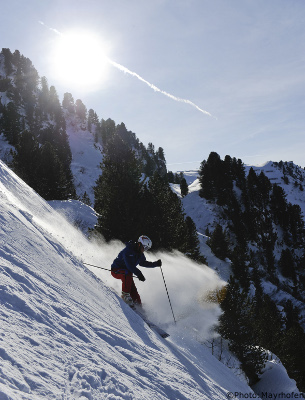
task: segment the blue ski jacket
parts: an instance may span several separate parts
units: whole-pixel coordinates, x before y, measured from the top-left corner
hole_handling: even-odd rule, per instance
[[[151,268],[157,267],[157,262],[150,262],[146,260],[145,255],[137,250],[137,245],[134,241],[129,241],[126,246],[118,255],[111,265],[111,270],[118,273],[124,272],[126,273],[131,272],[137,276],[141,271],[136,266],[139,265],[144,267]]]

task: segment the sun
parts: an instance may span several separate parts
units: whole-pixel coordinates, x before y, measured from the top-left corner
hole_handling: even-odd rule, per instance
[[[96,35],[86,31],[71,31],[60,35],[54,44],[54,48],[51,56],[52,72],[56,79],[60,81],[68,87],[77,88],[89,91],[97,90],[106,78],[107,72],[109,65],[107,56],[108,46]]]

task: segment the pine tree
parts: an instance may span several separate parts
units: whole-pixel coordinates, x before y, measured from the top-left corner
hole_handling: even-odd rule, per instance
[[[305,238],[305,230],[304,221],[303,219],[301,207],[299,205],[290,203],[289,202],[287,211],[288,215],[289,225],[289,229],[292,239],[293,246],[296,248],[301,247],[303,246]]]
[[[225,234],[221,225],[217,224],[208,242],[208,244],[215,255],[217,257],[223,260],[225,260],[225,258],[229,256],[229,245]]]
[[[167,179],[169,183],[174,183],[174,175],[172,171],[168,171],[167,174]]]
[[[216,192],[215,174],[214,171],[218,169],[220,165],[221,161],[219,155],[214,152],[212,154],[211,152],[207,161],[204,160],[201,164],[199,171],[199,180],[201,187],[199,193],[200,197],[206,198],[208,200],[215,200],[217,195]]]
[[[188,193],[189,189],[188,191],[188,186],[185,178],[182,178],[180,185],[180,189],[182,197],[185,197]]]
[[[40,142],[44,145],[48,143],[50,144],[55,155],[58,160],[58,163],[54,161],[54,162],[61,170],[60,174],[64,174],[65,188],[65,199],[74,198],[76,197],[76,193],[74,185],[72,172],[71,169],[71,165],[72,155],[70,147],[67,133],[66,133],[64,120],[61,120],[62,114],[58,114],[58,120],[55,124],[51,124],[44,129],[39,131],[39,136]],[[54,155],[49,155],[50,159],[52,159]],[[46,168],[45,170],[46,174],[47,172]],[[49,151],[48,146],[47,149]]]
[[[37,188],[38,193],[46,200],[65,200],[67,197],[68,183],[66,179],[62,164],[60,162],[52,146],[48,141],[40,148],[40,157],[39,168],[37,173],[39,180]]]
[[[207,261],[205,257],[201,255],[200,250],[200,243],[198,238],[197,229],[195,224],[191,217],[187,216],[185,219],[186,229],[187,233],[185,241],[186,243],[186,252],[188,256],[194,260],[202,263],[207,264]]]
[[[270,181],[262,171],[258,176],[257,181],[257,190],[258,188],[257,195],[257,205],[260,211],[261,212],[266,210],[268,205],[269,205],[270,199],[270,192],[272,188],[271,182]]]
[[[149,142],[147,148],[148,153],[152,155],[155,155],[155,145],[154,147],[153,143]]]
[[[276,281],[276,275],[274,250],[275,246],[276,237],[272,229],[272,221],[268,220],[269,228],[268,230],[267,225],[264,225],[261,235],[261,239],[260,244],[262,248],[262,264],[266,267],[266,271],[269,277],[272,281]]]
[[[258,379],[258,377],[265,363],[266,357],[261,347],[255,344],[253,338],[253,321],[251,316],[253,305],[250,299],[247,295],[245,291],[241,291],[240,287],[235,279],[231,276],[229,280],[225,299],[222,301],[221,306],[223,313],[220,317],[218,331],[225,339],[229,340],[229,348],[237,357],[241,363],[242,368],[249,379],[250,385],[254,384]]]
[[[257,303],[259,303],[262,298],[263,294],[263,290],[262,283],[261,274],[256,263],[253,262],[253,257],[250,256],[249,270],[252,269],[252,272],[250,278],[252,281],[254,285],[255,289],[255,296],[257,299]]]
[[[245,169],[244,165],[241,159],[236,160],[236,158],[233,158],[231,167],[232,169],[232,176],[236,183],[236,186],[243,190],[245,189],[246,182]]]
[[[305,373],[304,375],[305,367],[305,334],[303,329],[300,325],[294,324],[288,331],[281,335],[279,339],[278,345],[278,349],[279,349],[277,354],[285,367],[290,378],[295,380],[298,388],[301,392],[305,392]]]
[[[292,254],[289,248],[282,250],[281,255],[279,262],[279,267],[281,272],[284,277],[289,278],[296,279],[295,262]]]
[[[13,63],[13,56],[9,48],[2,48],[2,52],[1,52],[4,56],[4,64],[6,75],[7,76],[11,74],[13,70],[12,61]]]
[[[151,217],[149,218],[151,226],[150,230],[152,231],[151,235],[155,238],[153,243],[156,243],[156,247],[161,247],[167,249],[171,249],[175,248],[184,251],[184,240],[186,232],[185,222],[181,202],[175,193],[173,193],[167,181],[156,172],[150,179],[148,185],[148,189],[152,200]]]
[[[78,99],[77,99],[75,103],[75,111],[78,116],[81,120],[81,121],[85,121],[87,117],[87,109],[85,105],[83,104],[82,100]]]
[[[20,134],[22,130],[21,118],[18,112],[17,108],[13,102],[9,102],[7,106],[3,106],[2,110],[2,114],[0,118],[0,127],[6,138],[11,145],[16,146],[18,142]]]
[[[99,120],[97,115],[95,111],[93,109],[89,109],[88,116],[88,129],[91,133],[92,131],[92,127],[95,126],[95,127],[99,124]]]
[[[115,126],[115,122],[109,118],[105,121],[106,120],[102,119],[101,124],[101,141],[103,145],[106,145],[109,140],[114,137],[116,127]]]
[[[223,206],[229,202],[233,194],[233,190],[232,171],[231,172],[232,164],[231,159],[228,155],[224,161],[221,160],[219,155],[215,152],[211,152],[209,156],[207,161],[203,161],[200,168],[199,173],[199,181],[201,185],[201,188],[199,192],[200,197],[204,197],[208,200],[216,201],[219,205]]]
[[[242,210],[240,202],[237,200],[236,196],[232,196],[230,202],[230,206],[226,209],[226,214],[229,221],[229,227],[232,232],[235,235],[238,246],[242,249],[244,253],[246,253],[247,241],[249,237],[248,228],[245,222],[244,214]]]
[[[49,89],[48,82],[46,77],[42,77],[40,80],[41,89],[38,96],[38,102],[39,116],[41,119],[44,115],[45,118],[48,111],[49,93]]]
[[[64,109],[66,109],[70,112],[68,113],[74,114],[75,112],[75,106],[73,97],[71,93],[65,93],[64,96],[62,103],[63,110]]]
[[[275,223],[280,225],[284,230],[286,230],[289,222],[287,216],[287,206],[288,206],[285,193],[283,189],[278,185],[274,184],[272,187],[272,192],[270,198],[270,208],[274,218]]]
[[[175,177],[174,182],[176,184],[180,184],[182,180],[184,177],[183,172],[178,172],[180,173],[175,173]]]
[[[62,114],[61,106],[60,103],[57,92],[54,86],[51,86],[49,92],[49,99],[48,110],[51,117],[58,121],[60,118]]]
[[[154,174],[155,170],[155,163],[153,157],[149,154],[151,153],[146,152],[144,159],[144,167],[143,171],[146,176],[150,177]]]
[[[300,313],[299,309],[295,306],[293,304],[291,300],[289,298],[284,305],[285,319],[285,330],[288,331],[293,327],[296,326],[298,326],[300,322]]]
[[[265,294],[259,299],[258,293],[254,300],[259,302],[259,306],[256,307],[253,316],[253,331],[255,339],[257,344],[277,354],[278,354],[278,345],[280,337],[282,333],[283,321],[280,313],[276,305],[269,296]]]
[[[231,262],[232,260],[231,268],[234,275],[234,278],[238,280],[242,288],[247,291],[249,290],[250,283],[248,267],[246,261],[247,256],[245,252],[245,249],[238,246],[236,246],[233,251],[231,255]]]
[[[161,147],[159,147],[156,153],[157,158],[162,161],[165,161],[164,149]]]
[[[112,139],[108,141],[101,166],[102,170],[102,174],[97,181],[94,189],[95,197],[95,203],[94,207],[99,215],[96,230],[104,236],[106,240],[117,239],[121,240],[125,242],[140,235],[138,223],[141,218],[139,203],[139,194],[141,189],[140,178],[141,174],[140,170],[140,166],[134,154],[117,134]]]
[[[38,179],[37,178],[37,174],[39,163],[39,145],[36,139],[30,131],[23,131],[19,136],[19,140],[16,146],[16,150],[13,156],[13,166],[14,170],[20,178],[24,180],[28,185],[37,190]]]
[[[251,167],[248,174],[246,181],[246,187],[242,195],[242,199],[245,210],[244,213],[244,220],[246,225],[248,229],[249,239],[255,241],[257,241],[259,233],[257,227],[258,229],[258,221],[260,221],[260,213],[258,209],[259,200],[258,197],[258,180],[257,176],[252,167]]]

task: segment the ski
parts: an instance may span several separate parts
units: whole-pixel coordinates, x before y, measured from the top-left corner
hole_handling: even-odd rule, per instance
[[[166,338],[170,336],[168,333],[154,323],[149,320],[145,315],[134,306],[130,306],[143,320],[152,330],[159,334],[162,338]]]

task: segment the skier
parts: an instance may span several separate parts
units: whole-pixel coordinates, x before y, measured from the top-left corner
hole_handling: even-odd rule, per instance
[[[161,267],[162,263],[160,259],[158,261],[152,262],[147,261],[143,253],[151,248],[152,244],[151,240],[147,236],[143,235],[139,237],[138,242],[129,241],[124,249],[121,251],[113,262],[111,268],[111,274],[114,278],[122,280],[122,299],[128,304],[132,306],[135,304],[141,305],[141,299],[134,282],[133,277],[134,273],[139,279],[139,280],[144,282],[145,278],[142,273],[137,267],[137,265],[150,268]]]

